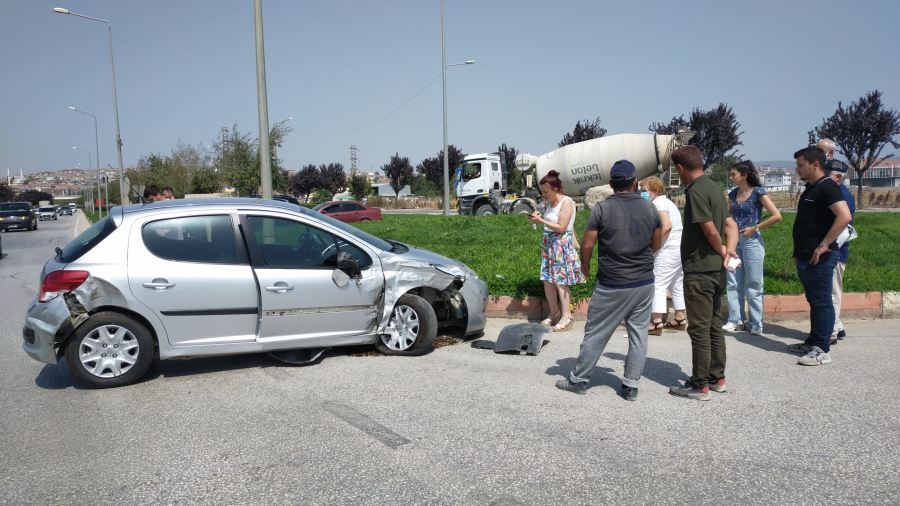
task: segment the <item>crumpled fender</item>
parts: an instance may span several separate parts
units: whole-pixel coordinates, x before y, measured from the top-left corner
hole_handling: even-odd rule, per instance
[[[450,287],[457,277],[442,272],[434,268],[430,263],[410,260],[397,257],[397,259],[382,259],[383,269],[385,280],[385,295],[382,316],[377,328],[377,333],[384,333],[391,316],[393,309],[400,297],[413,289],[421,287],[427,287],[442,291]]]

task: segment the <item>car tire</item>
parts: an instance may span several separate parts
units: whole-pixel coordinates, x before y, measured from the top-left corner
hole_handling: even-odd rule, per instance
[[[413,294],[405,294],[397,301],[388,324],[388,332],[379,336],[375,346],[378,351],[386,355],[416,356],[425,354],[431,350],[437,331],[437,318],[433,308],[425,299]]]
[[[491,205],[487,204],[483,204],[477,208],[475,214],[480,216],[495,215],[494,211]]]
[[[513,207],[512,212],[514,214],[527,214],[529,215],[533,213],[533,210],[529,204],[523,202],[519,202]]]
[[[127,385],[138,381],[150,367],[154,356],[154,342],[148,330],[141,324],[129,317],[116,312],[101,312],[92,316],[76,330],[66,346],[65,355],[70,371],[77,380],[94,388],[107,388]],[[125,353],[114,353],[117,349]]]

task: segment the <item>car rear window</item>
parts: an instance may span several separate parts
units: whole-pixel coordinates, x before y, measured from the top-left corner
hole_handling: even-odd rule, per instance
[[[198,216],[164,219],[148,223],[142,227],[142,239],[148,250],[156,256],[169,260],[191,262],[226,264],[239,264],[244,262],[237,249],[230,215],[213,215],[211,216]]]
[[[61,262],[68,263],[78,259],[108,236],[115,230],[116,226],[115,222],[108,216],[95,223],[66,245],[56,257]]]

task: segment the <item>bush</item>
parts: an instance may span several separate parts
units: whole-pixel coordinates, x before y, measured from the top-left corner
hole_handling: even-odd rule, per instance
[[[332,193],[325,189],[317,189],[312,195],[309,199],[309,203],[313,206],[332,200]]]

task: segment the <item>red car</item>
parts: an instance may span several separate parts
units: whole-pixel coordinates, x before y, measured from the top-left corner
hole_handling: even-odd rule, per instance
[[[346,222],[352,222],[374,220],[381,220],[381,208],[369,207],[359,202],[353,201],[332,201],[320,204],[313,208],[313,210],[329,216],[338,220]]]

